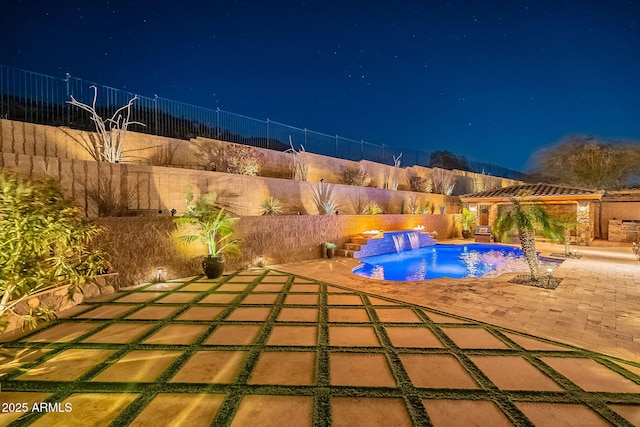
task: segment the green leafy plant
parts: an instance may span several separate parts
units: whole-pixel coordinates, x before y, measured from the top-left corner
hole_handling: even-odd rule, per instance
[[[20,305],[34,294],[69,284],[69,294],[73,295],[88,281],[109,266],[105,254],[101,249],[91,249],[90,244],[102,231],[100,227],[81,218],[78,209],[74,207],[71,200],[65,198],[56,182],[34,180],[6,171],[0,174],[0,316],[1,326],[5,328],[10,316],[16,316],[33,327],[39,320],[55,318],[55,313],[46,307],[30,307],[27,313],[20,310]]]
[[[186,198],[187,212],[181,216],[174,219],[177,224],[190,226],[185,228],[191,234],[186,234],[180,235],[181,242],[190,243],[198,240],[202,243],[207,246],[208,254],[215,257],[225,256],[231,258],[236,257],[240,255],[240,239],[234,239],[235,230],[232,226],[240,219],[236,217],[231,217],[227,215],[224,209],[217,208],[216,203],[217,196],[216,193],[208,193],[201,196],[194,201],[194,195],[189,191]]]
[[[279,199],[273,197],[269,197],[269,198],[263,201],[260,206],[261,211],[263,216],[274,216],[282,214],[283,210]]]
[[[476,224],[477,219],[476,215],[472,213],[469,209],[465,207],[466,208],[462,208],[461,214],[456,216],[456,220],[462,227],[463,232],[470,232],[471,228]]]
[[[369,205],[368,210],[368,214],[371,215],[375,215],[382,214],[382,208],[375,202],[371,202]]]
[[[334,249],[336,248],[336,244],[332,242],[327,242],[324,244],[327,249]]]
[[[546,211],[541,203],[531,200],[524,206],[519,197],[513,197],[510,204],[502,206],[499,210],[497,218],[494,223],[494,230],[504,238],[512,229],[517,229],[523,252],[531,274],[531,280],[536,281],[540,279],[539,266],[536,252],[535,239],[536,228],[541,234],[554,239],[558,239],[561,233],[561,227],[550,216]]]

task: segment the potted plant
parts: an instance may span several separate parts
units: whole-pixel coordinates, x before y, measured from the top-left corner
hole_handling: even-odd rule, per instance
[[[179,236],[182,241],[189,243],[199,240],[207,246],[208,254],[203,261],[203,270],[209,279],[217,278],[221,276],[224,270],[224,263],[225,257],[237,257],[240,253],[239,244],[241,240],[232,238],[235,232],[233,226],[239,218],[228,216],[224,209],[216,207],[216,193],[210,193],[203,195],[192,204],[193,194],[189,193],[186,200],[187,210],[185,214],[175,219],[176,223],[190,226],[191,234]]]
[[[323,244],[325,257],[330,259],[331,257],[332,259],[335,254],[336,244],[332,242],[327,242]]]
[[[471,230],[474,225],[476,221],[476,216],[467,208],[463,208],[460,215],[456,219],[458,223],[462,225],[462,238],[466,239],[471,237]]]

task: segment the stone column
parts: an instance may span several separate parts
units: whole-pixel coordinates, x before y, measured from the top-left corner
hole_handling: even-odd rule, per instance
[[[591,242],[591,220],[590,216],[591,204],[589,201],[578,201],[576,209],[576,244],[581,245],[589,246]]]

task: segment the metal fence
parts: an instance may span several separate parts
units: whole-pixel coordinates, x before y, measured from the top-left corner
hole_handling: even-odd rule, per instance
[[[282,151],[288,149],[291,142],[298,150],[302,145],[308,152],[356,161],[368,160],[385,164],[393,164],[393,158],[402,153],[402,165],[430,166],[431,153],[384,144],[380,145],[317,132],[268,120],[261,120],[226,111],[200,107],[155,96],[147,97],[74,77],[68,74],[64,78],[60,78],[0,65],[0,117],[12,120],[57,126],[67,126],[80,129],[93,130],[93,124],[87,112],[68,104],[71,96],[83,103],[93,104],[96,90],[95,108],[104,117],[110,117],[119,108],[137,96],[131,110],[131,120],[141,122],[144,126],[132,125],[129,130],[180,139],[205,137]],[[470,171],[520,180],[524,175],[517,171],[486,163],[468,161]]]

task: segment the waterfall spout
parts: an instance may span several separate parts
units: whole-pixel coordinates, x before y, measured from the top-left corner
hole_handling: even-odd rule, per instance
[[[410,244],[410,246],[412,250],[419,249],[420,245],[419,238],[419,234],[415,232],[413,232],[407,234]]]
[[[394,242],[395,248],[397,253],[399,253],[403,250],[405,243],[404,235],[402,234],[394,234],[392,237]]]

